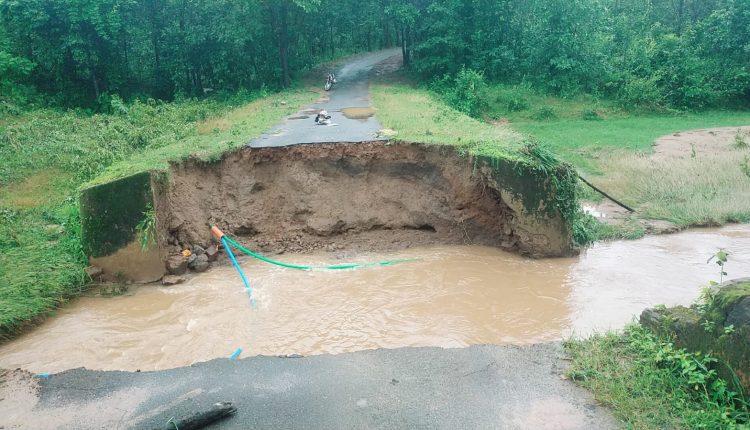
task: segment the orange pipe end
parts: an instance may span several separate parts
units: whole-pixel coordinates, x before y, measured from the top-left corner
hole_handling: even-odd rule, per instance
[[[216,238],[218,240],[222,240],[220,239],[226,235],[216,226],[211,226],[211,231]]]

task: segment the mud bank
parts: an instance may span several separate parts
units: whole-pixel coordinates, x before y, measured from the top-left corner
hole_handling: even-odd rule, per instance
[[[212,239],[206,225],[216,224],[267,252],[308,251],[329,247],[377,250],[438,243],[488,245],[532,255],[565,254],[569,247],[562,228],[538,233],[524,229],[524,215],[513,208],[513,197],[505,195],[485,169],[477,169],[472,160],[461,156],[449,148],[417,145],[389,145],[380,143],[352,144],[301,145],[278,149],[264,148],[235,152],[216,164],[188,162],[174,167],[168,194],[168,231],[172,244],[207,243]]]
[[[470,244],[492,246],[536,257],[570,255],[573,251],[568,225],[559,213],[547,206],[552,197],[548,178],[535,175],[506,160],[461,155],[453,147],[373,142],[369,143],[299,145],[277,148],[247,148],[227,154],[215,162],[187,161],[173,165],[169,173],[138,184],[148,184],[145,200],[152,198],[155,210],[159,253],[165,258],[198,245],[208,247],[213,242],[208,225],[217,225],[253,248],[266,253],[354,250],[383,251],[433,244]],[[130,277],[129,268],[123,264],[103,268],[109,272],[119,271]],[[96,207],[97,202],[90,198],[81,200]],[[88,229],[84,218],[84,232]]]

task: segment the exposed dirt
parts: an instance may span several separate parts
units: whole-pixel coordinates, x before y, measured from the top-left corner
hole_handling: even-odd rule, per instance
[[[373,71],[376,76],[388,75],[402,68],[403,64],[403,57],[397,55],[389,58],[377,64],[373,67]]]
[[[750,125],[740,127],[731,127],[699,129],[675,133],[658,138],[654,143],[653,147],[654,151],[651,157],[655,161],[667,163],[671,160],[690,158],[699,158],[703,155],[730,152],[736,151],[737,139],[741,140],[750,145]],[[617,225],[627,222],[632,218],[630,213],[608,199],[597,204],[584,202],[584,209],[602,222]],[[653,234],[666,234],[676,232],[680,230],[675,224],[661,220],[640,220],[648,233]]]
[[[700,154],[733,151],[737,134],[750,146],[750,126],[743,127],[730,127],[692,130],[671,134],[657,139],[654,145],[654,151],[652,158],[656,160],[666,160],[678,158],[700,157]]]
[[[36,380],[32,374],[24,370],[19,369],[13,370],[6,370],[0,369],[0,429],[10,429],[19,428],[26,424],[32,420],[32,410],[38,401],[39,386]]]
[[[230,154],[223,161],[207,164],[190,161],[173,168],[167,200],[169,219],[165,220],[173,253],[188,244],[205,244],[212,241],[208,226],[213,223],[262,252],[307,252],[319,249],[390,250],[429,244],[476,244],[493,246],[529,254],[541,254],[520,241],[514,230],[516,215],[501,198],[499,192],[489,187],[478,169],[474,169],[471,160],[460,156],[451,148],[403,144],[366,143],[299,145],[281,148],[249,148]]]

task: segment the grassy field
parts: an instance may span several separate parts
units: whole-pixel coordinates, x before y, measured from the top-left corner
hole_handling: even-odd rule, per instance
[[[487,120],[503,124],[537,139],[548,146],[563,159],[572,163],[593,182],[636,209],[640,218],[670,221],[680,227],[699,225],[718,225],[728,222],[750,222],[750,176],[743,167],[744,157],[750,156],[750,150],[738,148],[734,150],[720,150],[695,158],[651,159],[652,147],[657,138],[677,132],[695,129],[750,125],[750,111],[662,112],[647,112],[631,113],[609,102],[587,96],[565,99],[537,94],[527,87],[498,85],[488,88]]]
[[[585,340],[573,340],[566,342],[566,349],[572,358],[571,366],[568,372],[569,377],[594,393],[597,400],[610,408],[627,429],[657,430],[666,429],[747,429],[750,411],[739,395],[734,395],[726,390],[726,384],[703,367],[712,360],[697,356],[675,348],[671,342],[659,339],[642,327],[635,325],[620,334],[597,335]]]
[[[74,111],[39,110],[1,119],[0,136],[0,340],[12,336],[26,324],[51,312],[61,303],[81,292],[89,280],[84,271],[86,259],[81,250],[76,190],[86,182],[106,180],[146,169],[164,168],[168,161],[191,156],[209,159],[228,149],[240,146],[261,133],[281,118],[316,99],[320,94],[308,89],[297,89],[275,94],[241,94],[226,100],[192,100],[171,103],[139,102],[129,104],[115,103],[111,114],[92,115]]]
[[[438,100],[427,91],[415,88],[407,84],[393,83],[381,83],[370,86],[379,121],[388,129],[395,131],[393,138],[405,141],[452,145],[468,152],[480,151],[518,158],[518,149],[522,147],[524,136],[507,127],[497,127],[469,117],[451,108]]]

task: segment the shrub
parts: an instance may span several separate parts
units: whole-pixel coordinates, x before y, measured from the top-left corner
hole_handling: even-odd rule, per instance
[[[430,86],[433,91],[437,92],[446,103],[455,109],[472,117],[476,118],[480,117],[487,105],[487,85],[482,72],[477,71],[470,69],[462,68],[455,76],[447,75],[440,79],[433,82]]]
[[[532,116],[531,114],[531,119],[539,121],[553,119],[557,118],[557,114],[554,108],[547,106],[543,106],[533,111]]]
[[[601,117],[596,110],[590,109],[586,109],[582,111],[581,115],[583,120],[594,121],[603,119]]]

